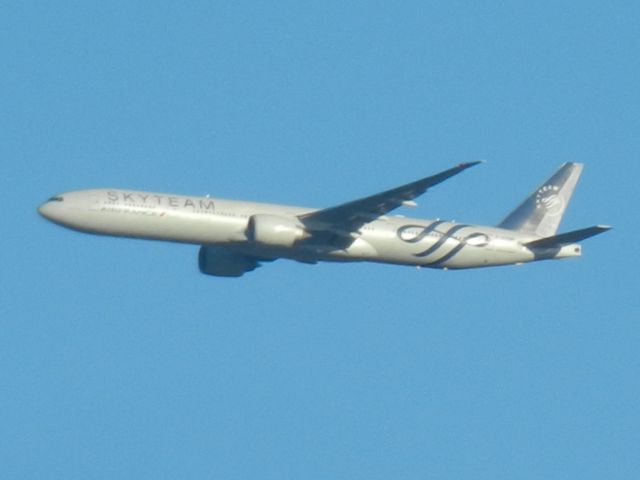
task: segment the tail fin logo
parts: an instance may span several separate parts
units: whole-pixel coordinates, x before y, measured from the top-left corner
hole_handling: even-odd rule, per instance
[[[556,185],[545,185],[537,191],[535,199],[536,209],[544,209],[547,214],[553,216],[560,215],[563,211],[565,207],[565,202],[563,197],[559,194],[560,188]]]

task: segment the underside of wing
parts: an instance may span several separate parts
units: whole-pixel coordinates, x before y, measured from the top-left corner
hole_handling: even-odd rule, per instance
[[[311,231],[329,231],[348,237],[350,233],[356,232],[364,225],[411,201],[424,193],[430,188],[459,173],[482,162],[477,161],[462,164],[434,175],[378,194],[332,207],[301,215],[298,219]]]

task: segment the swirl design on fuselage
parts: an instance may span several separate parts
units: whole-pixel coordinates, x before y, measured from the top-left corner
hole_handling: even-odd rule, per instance
[[[432,233],[436,231],[437,227],[446,222],[443,221],[438,220],[433,222],[428,226],[426,227],[423,225],[406,225],[401,227],[397,230],[397,234],[398,238],[406,243],[418,243]],[[415,230],[420,230],[418,234],[414,235],[411,232]]]
[[[438,220],[425,227],[424,225],[407,225],[400,227],[397,231],[397,237],[405,243],[416,244],[422,241],[429,236],[435,233],[439,238],[435,243],[423,251],[413,254],[415,257],[422,258],[432,255],[443,249],[444,246],[450,239],[458,243],[447,253],[438,259],[431,262],[425,263],[425,265],[436,266],[441,265],[455,256],[467,245],[478,247],[486,246],[489,242],[489,238],[485,233],[477,232],[473,232],[463,238],[455,237],[456,233],[472,226],[465,224],[455,224],[442,233],[436,229],[446,222]]]

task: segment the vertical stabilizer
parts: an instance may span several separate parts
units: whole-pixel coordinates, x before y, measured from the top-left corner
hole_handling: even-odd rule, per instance
[[[567,206],[570,200],[583,168],[583,164],[570,162],[562,165],[560,169],[548,180],[539,187],[519,206],[500,223],[498,227],[546,237],[555,235]]]

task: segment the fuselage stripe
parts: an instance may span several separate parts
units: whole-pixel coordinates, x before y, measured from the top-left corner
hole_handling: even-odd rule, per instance
[[[451,228],[433,245],[426,250],[422,252],[413,255],[419,257],[425,257],[434,253],[444,245],[455,233],[464,228],[470,227],[465,224],[459,224],[461,225],[456,225]]]
[[[445,222],[441,220],[434,221],[426,227],[424,227],[420,233],[415,238],[405,239],[402,238],[403,233],[407,230],[418,228],[423,228],[419,225],[406,225],[400,228],[397,233],[400,239],[407,243],[417,243],[421,241],[425,238],[439,226]]]

